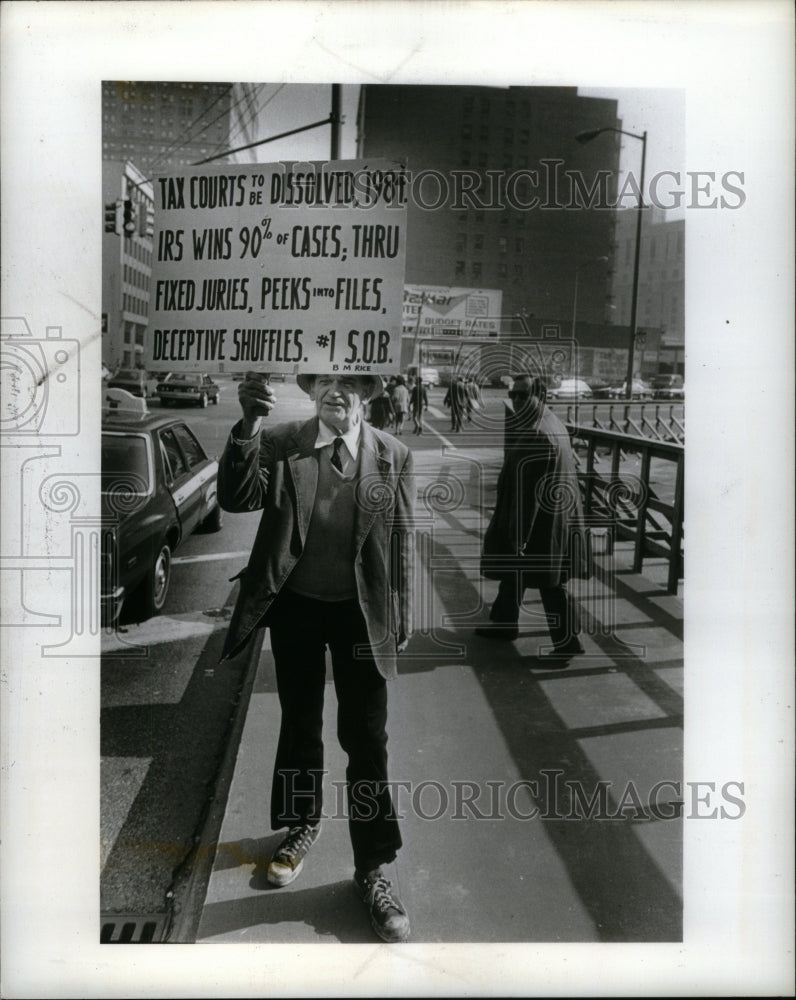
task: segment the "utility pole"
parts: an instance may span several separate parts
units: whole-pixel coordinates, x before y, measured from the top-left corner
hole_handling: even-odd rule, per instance
[[[340,160],[341,115],[341,84],[332,84],[331,111],[330,115],[331,131],[331,160]]]

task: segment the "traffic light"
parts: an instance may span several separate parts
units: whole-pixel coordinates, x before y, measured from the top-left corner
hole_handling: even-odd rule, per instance
[[[154,206],[146,202],[140,216],[139,225],[139,236],[152,240],[154,233]]]
[[[123,231],[125,236],[130,237],[136,232],[136,207],[131,199],[125,199],[123,205]]]
[[[115,202],[105,204],[104,211],[104,229],[106,233],[114,233],[119,234],[119,204]]]

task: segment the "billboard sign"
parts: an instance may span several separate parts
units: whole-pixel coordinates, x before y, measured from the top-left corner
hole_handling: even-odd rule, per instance
[[[389,373],[399,371],[406,232],[407,181],[403,164],[385,160],[181,167],[153,176],[155,208],[149,333],[145,366],[152,371],[374,372]]]
[[[459,337],[464,336],[497,337],[500,329],[500,317],[502,309],[502,290],[420,285],[405,285],[403,297],[403,336],[436,337],[450,336]]]

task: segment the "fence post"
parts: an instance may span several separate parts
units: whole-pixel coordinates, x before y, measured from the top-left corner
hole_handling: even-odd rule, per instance
[[[683,533],[684,483],[684,455],[678,456],[672,520],[671,548],[670,555],[667,587],[669,594],[676,594],[681,570],[681,558],[680,551]]]
[[[638,508],[637,533],[636,531],[633,569],[633,573],[641,573],[643,564],[646,528],[646,516],[649,493],[649,481],[651,457],[649,449],[645,448],[642,453],[641,474],[641,486],[642,490]]]

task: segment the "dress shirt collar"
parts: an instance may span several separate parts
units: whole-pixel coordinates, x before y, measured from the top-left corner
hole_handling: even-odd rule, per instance
[[[314,446],[316,449],[331,445],[337,436],[341,436],[345,446],[352,460],[356,461],[358,454],[360,444],[361,432],[361,420],[356,423],[348,432],[342,435],[338,435],[327,425],[322,420],[318,420],[318,433]]]

